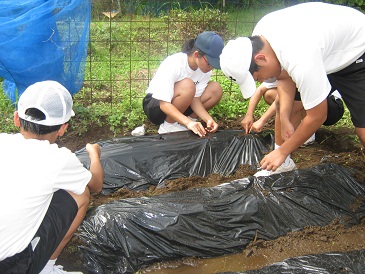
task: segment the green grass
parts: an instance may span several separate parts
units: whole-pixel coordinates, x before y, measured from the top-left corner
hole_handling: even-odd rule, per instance
[[[166,56],[179,51],[183,42],[188,37],[193,37],[203,29],[209,26],[222,34],[226,41],[229,39],[250,34],[256,22],[265,14],[278,8],[278,6],[265,6],[258,8],[251,8],[240,10],[232,10],[225,13],[216,12],[205,8],[199,11],[175,11],[171,14],[176,17],[167,19],[166,15],[158,17],[135,15],[126,15],[118,21],[91,22],[90,41],[85,71],[85,80],[83,89],[74,96],[75,113],[81,119],[74,119],[73,129],[77,129],[79,134],[83,134],[91,124],[107,125],[116,134],[123,131],[127,132],[142,123],[147,119],[144,114],[141,103],[149,82],[160,63]],[[214,80],[220,82],[225,92],[220,103],[210,111],[211,115],[217,119],[244,117],[249,101],[244,99],[237,85],[225,77],[221,71],[214,69]],[[0,132],[16,132],[17,128],[13,124],[13,116],[14,108],[1,90],[0,95],[0,109],[2,114],[0,128]],[[352,125],[348,111],[336,126],[347,127]],[[257,106],[256,115],[262,115],[268,107],[263,101]],[[180,17],[187,21],[177,22]],[[198,22],[193,22],[194,17]],[[220,20],[216,19],[221,16]]]

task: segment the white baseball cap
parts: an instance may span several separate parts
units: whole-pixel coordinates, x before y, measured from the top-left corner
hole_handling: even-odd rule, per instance
[[[244,98],[248,98],[252,96],[255,92],[256,88],[256,84],[253,77],[249,71],[251,63],[252,57],[252,44],[250,39],[246,37],[240,37],[234,40],[230,40],[223,49],[222,53],[220,56],[220,63],[221,69],[226,76],[238,84]]]
[[[61,125],[69,121],[71,117],[75,115],[74,111],[72,110],[73,102],[72,98],[68,90],[58,82],[49,80],[47,81],[38,82],[28,87],[21,95],[18,102],[18,113],[19,117],[27,121],[41,125],[50,126]],[[45,120],[38,120],[33,117],[26,114],[26,111],[31,108],[35,108],[42,112],[45,116]]]

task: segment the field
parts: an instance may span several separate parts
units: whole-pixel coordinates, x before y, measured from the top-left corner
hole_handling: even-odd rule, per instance
[[[338,223],[334,223],[325,227],[308,227],[301,231],[291,232],[286,236],[270,241],[253,241],[242,253],[216,258],[205,259],[197,258],[190,258],[172,262],[162,262],[140,271],[139,273],[212,273],[227,271],[242,271],[259,268],[272,263],[297,256],[308,254],[317,254],[326,252],[360,250],[365,248],[365,221],[352,227],[344,227]],[[309,146],[300,148],[291,155],[299,168],[307,168],[325,162],[335,163],[358,170],[356,178],[359,183],[364,184],[364,154],[355,136],[352,128],[329,128],[323,127],[316,132],[316,142]],[[91,203],[95,206],[116,199],[156,195],[172,191],[179,191],[195,187],[210,187],[239,178],[246,177],[254,173],[243,165],[233,176],[224,176],[213,174],[205,178],[198,177],[177,179],[169,182],[165,188],[159,189],[150,189],[146,192],[138,192],[123,190],[117,194],[93,196]],[[114,136],[109,130],[96,125],[80,138],[71,129],[66,136],[60,140],[60,144],[75,150],[81,148],[88,142],[110,139]],[[76,236],[60,256],[58,263],[65,265],[65,270],[81,270],[87,273],[82,264],[82,259],[76,247],[82,243]],[[240,129],[239,119],[220,120],[221,129]],[[157,127],[147,123],[148,129],[148,134],[157,134]],[[269,125],[267,131],[273,127]]]

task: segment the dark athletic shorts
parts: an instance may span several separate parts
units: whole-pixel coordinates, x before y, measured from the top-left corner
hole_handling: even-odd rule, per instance
[[[54,194],[50,205],[42,223],[35,235],[32,241],[36,241],[39,237],[39,241],[33,250],[31,242],[26,249],[19,253],[0,262],[0,273],[10,273],[14,274],[17,273],[21,274],[28,273],[39,273],[44,267],[68,231],[78,211],[78,207],[76,202],[69,193],[63,190],[58,190]]]
[[[143,100],[143,109],[148,119],[153,123],[157,125],[159,125],[163,123],[166,118],[167,115],[160,109],[160,100],[158,100],[152,97],[152,94],[147,94]],[[183,114],[186,116],[192,115],[193,111],[189,106],[186,111]]]
[[[334,97],[336,96],[331,95],[334,90],[331,90],[330,94],[327,98],[327,103],[328,109],[327,114],[327,118],[323,125],[328,126],[333,125],[339,121],[342,117],[344,113],[344,107],[342,99],[338,98]],[[297,90],[295,96],[295,101],[301,101],[300,93]]]
[[[365,53],[360,57],[353,63],[339,72],[333,73],[328,75],[328,78],[331,84],[333,91],[337,89],[341,95],[346,105],[350,112],[352,121],[355,127],[361,128],[365,128]]]

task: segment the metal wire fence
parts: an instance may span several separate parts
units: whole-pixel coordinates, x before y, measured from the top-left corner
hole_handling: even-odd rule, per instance
[[[192,38],[204,30],[212,30],[220,34],[226,42],[232,38],[250,34],[256,22],[265,14],[288,4],[284,2],[271,1],[263,4],[240,0],[214,1],[163,1],[159,0],[149,1],[93,0],[92,5],[92,17],[89,46],[84,85],[81,91],[75,95],[75,99],[79,104],[87,106],[94,104],[101,104],[113,108],[123,101],[129,101],[143,97],[148,84],[160,62],[170,54],[180,51],[182,45],[185,40]],[[214,71],[214,77],[219,81],[225,77],[220,71]]]

